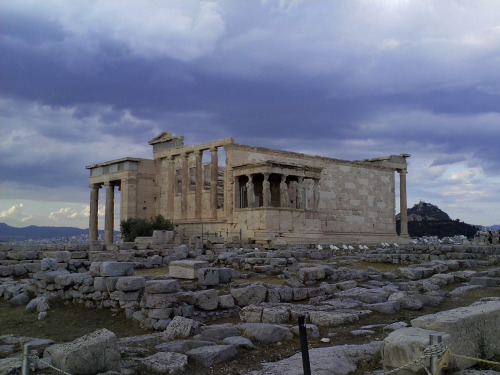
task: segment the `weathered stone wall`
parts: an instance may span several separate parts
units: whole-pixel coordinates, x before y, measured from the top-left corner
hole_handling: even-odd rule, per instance
[[[228,221],[240,226],[251,237],[280,237],[291,243],[300,243],[300,238],[310,238],[319,241],[329,239],[344,240],[362,239],[373,240],[384,237],[388,239],[397,238],[395,227],[395,182],[393,170],[352,162],[313,156],[283,151],[234,144],[229,146],[227,151],[228,169],[226,176],[226,196],[231,205],[226,211]],[[285,164],[295,164],[322,169],[320,185],[320,200],[317,212],[296,209],[276,208],[239,209],[235,207],[234,186],[231,169],[236,166],[264,161],[272,161]]]
[[[238,233],[225,237],[225,233],[221,230],[222,237],[212,235],[203,237],[205,250],[201,249],[201,237],[195,236],[188,245],[180,245],[178,237],[171,232],[166,232],[168,238],[145,237],[136,239],[135,243],[123,243],[118,246],[116,251],[105,251],[101,244],[98,252],[95,247],[90,251],[88,245],[45,246],[37,245],[18,245],[0,244],[0,277],[23,276],[40,270],[41,260],[45,258],[55,258],[59,264],[59,268],[64,268],[71,272],[87,272],[92,262],[107,261],[132,262],[135,268],[148,268],[165,266],[176,260],[199,257],[216,264],[242,270],[252,270],[259,273],[273,273],[280,272],[286,267],[294,266],[301,261],[314,260],[333,261],[351,257],[374,263],[388,263],[409,265],[432,261],[454,260],[477,266],[484,257],[500,257],[500,245],[454,244],[407,244],[384,248],[379,245],[372,245],[367,249],[360,250],[358,246],[352,248],[352,250],[340,248],[332,249],[333,245],[324,245],[321,249],[302,246],[289,246],[285,244],[272,246],[275,250],[263,251],[257,248],[240,248],[238,243],[239,239]]]

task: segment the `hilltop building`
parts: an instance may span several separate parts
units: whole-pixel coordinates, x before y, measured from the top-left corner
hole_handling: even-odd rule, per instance
[[[129,218],[149,218],[161,214],[174,223],[183,241],[202,233],[216,233],[222,236],[239,236],[242,243],[302,243],[363,242],[396,239],[395,212],[395,172],[399,173],[399,183],[402,230],[401,237],[408,237],[406,211],[406,194],[407,154],[396,155],[356,161],[349,161],[239,144],[232,137],[195,145],[185,145],[183,136],[174,136],[169,132],[163,132],[148,143],[153,147],[153,160],[128,157],[87,166],[90,172],[90,241],[96,241],[99,194],[101,187],[105,186],[105,243],[112,243],[115,187],[121,190],[121,220]],[[225,163],[220,163],[219,154],[225,154]]]

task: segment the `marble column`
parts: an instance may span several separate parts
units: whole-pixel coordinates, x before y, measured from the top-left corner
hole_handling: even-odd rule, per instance
[[[201,219],[202,207],[202,196],[204,181],[203,175],[202,162],[203,150],[197,150],[195,156],[196,154],[196,174],[195,197],[195,218],[199,220]]]
[[[100,184],[90,184],[91,191],[90,198],[90,204],[89,227],[89,242],[97,241],[98,237],[98,205]]]
[[[187,152],[183,155],[182,177],[182,181],[181,204],[181,217],[184,219],[188,218],[187,217],[188,210],[187,199],[190,180],[189,182],[189,170],[188,165],[189,157],[188,159],[188,154]]]
[[[263,207],[270,207],[271,205],[271,194],[269,178],[270,174],[268,173],[264,173],[263,188]]]
[[[211,156],[211,189],[210,193],[211,211],[211,215],[213,219],[217,219],[218,199],[217,187],[218,183],[218,150],[215,146],[214,148],[210,148]]]
[[[114,230],[114,182],[108,182],[104,184],[106,187],[106,195],[105,218],[105,244],[113,244]]]
[[[407,205],[406,181],[407,170],[403,169],[398,171],[400,176],[400,236],[408,237],[408,228]]]
[[[167,168],[167,193],[165,218],[172,220],[174,219],[174,202],[176,183],[177,183],[175,173],[175,161],[174,156],[169,156],[166,158],[168,163]]]

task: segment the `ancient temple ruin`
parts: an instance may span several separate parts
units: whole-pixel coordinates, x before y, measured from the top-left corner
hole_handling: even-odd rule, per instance
[[[105,186],[105,243],[113,243],[114,199],[115,187],[121,190],[120,219],[153,217],[160,214],[173,222],[182,240],[187,241],[192,236],[202,236],[206,233],[226,237],[237,237],[241,243],[278,243],[301,244],[392,240],[397,238],[395,220],[395,172],[399,173],[399,184],[401,216],[401,237],[408,238],[406,211],[406,193],[407,153],[357,161],[349,161],[239,144],[232,137],[195,145],[185,145],[183,136],[174,136],[169,132],[163,132],[148,143],[153,147],[153,160],[129,157],[87,166],[90,171],[90,241],[97,241],[99,190]],[[219,160],[219,154],[225,154],[225,162]]]

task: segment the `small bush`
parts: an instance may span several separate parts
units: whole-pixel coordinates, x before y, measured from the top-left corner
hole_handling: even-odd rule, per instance
[[[162,215],[158,215],[154,218],[148,219],[133,218],[129,218],[126,220],[122,220],[120,224],[121,234],[122,240],[125,242],[133,242],[136,237],[148,236],[152,236],[154,230],[173,230],[173,225],[170,220],[166,220]]]

